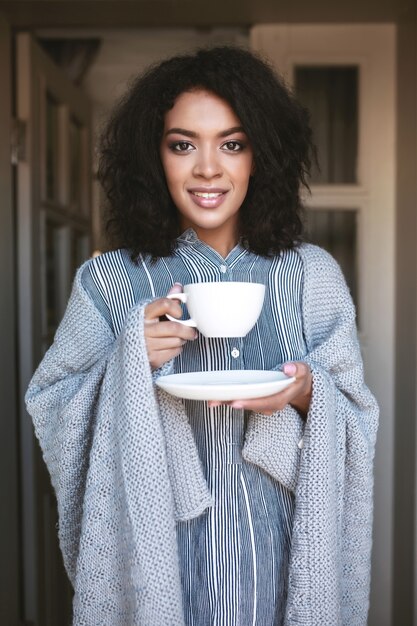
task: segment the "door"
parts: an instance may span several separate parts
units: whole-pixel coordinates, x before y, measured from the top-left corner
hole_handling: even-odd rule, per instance
[[[29,34],[23,33],[16,37],[16,102],[17,126],[22,138],[16,158],[17,204],[17,242],[20,384],[23,395],[34,370],[52,340],[56,328],[63,314],[75,269],[90,253],[90,106],[84,94],[72,84],[45,54]],[[70,624],[71,590],[65,574],[57,540],[57,517],[55,500],[29,417],[26,412],[22,400],[20,430],[22,493],[22,548],[24,571],[23,589],[24,617],[28,622],[42,626],[52,626]]]
[[[391,622],[392,600],[392,573],[394,419],[394,298],[395,179],[395,27],[391,25],[269,25],[254,26],[251,33],[252,47],[263,52],[277,67],[311,111],[313,129],[318,146],[321,171],[315,171],[311,187],[312,193],[305,201],[307,208],[307,224],[311,240],[327,248],[340,262],[357,305],[359,330],[367,382],[379,401],[381,414],[375,463],[375,515],[372,584],[369,626],[388,626]]]

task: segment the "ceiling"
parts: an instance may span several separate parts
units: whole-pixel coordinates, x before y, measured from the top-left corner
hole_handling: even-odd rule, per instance
[[[8,0],[4,1],[0,0],[0,11],[15,28],[84,28],[193,27],[210,28],[214,26],[248,26],[257,23],[282,22],[280,23],[379,22],[409,21],[415,19],[415,0]]]

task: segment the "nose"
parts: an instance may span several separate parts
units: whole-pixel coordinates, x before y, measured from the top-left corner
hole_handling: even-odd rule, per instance
[[[222,175],[222,168],[216,149],[207,148],[196,151],[196,159],[193,170],[194,176],[209,179],[219,177]]]

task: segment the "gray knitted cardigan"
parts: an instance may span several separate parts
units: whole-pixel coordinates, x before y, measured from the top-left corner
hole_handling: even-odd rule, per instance
[[[184,626],[175,522],[201,515],[212,503],[182,401],[156,389],[146,354],[143,331],[143,302],[130,309],[122,332],[116,339],[81,284],[82,267],[77,274],[67,310],[51,347],[36,372],[25,397],[58,500],[60,542],[66,568],[74,589],[74,624],[80,626]],[[327,253],[309,244],[298,248],[304,264],[303,323],[308,354],[306,358],[313,372],[313,394],[306,424],[290,406],[272,415],[250,414],[243,452],[244,459],[257,465],[294,492],[296,499],[285,626],[365,626],[367,618],[371,551],[373,460],[378,413],[374,398],[364,384],[362,364],[356,334],[354,309],[339,267]]]

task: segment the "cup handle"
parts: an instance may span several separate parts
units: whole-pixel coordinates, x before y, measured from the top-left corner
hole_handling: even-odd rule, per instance
[[[191,318],[187,320],[180,320],[171,316],[167,314],[165,316],[171,321],[173,321],[189,327],[197,327],[197,324]],[[172,299],[176,299],[185,304],[187,301],[187,294],[183,292],[177,293],[167,294],[166,298]]]

